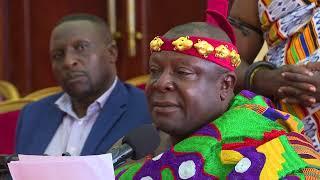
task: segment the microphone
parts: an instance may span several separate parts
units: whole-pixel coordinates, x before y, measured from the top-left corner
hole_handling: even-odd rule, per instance
[[[132,131],[123,138],[121,146],[113,148],[107,152],[112,154],[114,169],[115,169],[124,163],[127,159],[132,158],[130,159],[136,160],[140,159],[154,152],[155,149],[159,146],[160,142],[160,137],[156,129],[150,124],[146,124]]]

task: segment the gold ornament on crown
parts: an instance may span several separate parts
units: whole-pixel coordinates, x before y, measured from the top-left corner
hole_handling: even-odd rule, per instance
[[[241,62],[240,55],[234,50],[232,50],[230,54],[229,55],[230,59],[231,57],[231,63],[234,67],[238,67],[239,66]]]
[[[211,54],[214,50],[214,48],[211,44],[210,45],[207,41],[198,39],[198,41],[195,45],[194,43],[194,46],[197,50],[199,54],[203,55],[206,59],[210,53]]]
[[[221,58],[227,58],[229,56],[230,52],[230,51],[226,45],[221,45],[215,48],[216,53],[215,56]]]
[[[153,51],[161,51],[161,47],[164,43],[164,41],[158,36],[154,38],[150,43],[150,49]]]
[[[181,37],[176,40],[172,42],[173,43],[171,44],[175,46],[174,50],[184,51],[185,50],[191,49],[193,45],[193,41],[189,40],[189,36],[184,36],[186,37]]]

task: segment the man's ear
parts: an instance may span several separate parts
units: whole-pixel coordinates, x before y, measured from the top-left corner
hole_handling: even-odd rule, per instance
[[[116,44],[117,43],[113,40],[111,43],[106,46],[106,54],[111,63],[116,63],[116,62],[118,58],[118,50]]]
[[[236,84],[237,79],[236,76],[235,72],[228,72],[224,74],[223,74],[221,79],[222,81],[221,86],[221,90],[220,97],[222,101],[227,99],[230,95],[233,95],[234,88]]]

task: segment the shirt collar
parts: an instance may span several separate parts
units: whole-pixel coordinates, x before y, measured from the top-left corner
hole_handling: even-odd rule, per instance
[[[77,117],[72,108],[71,98],[70,97],[67,93],[63,93],[63,95],[55,101],[55,103],[60,110],[72,116]],[[117,83],[118,79],[118,77],[116,76],[112,84],[108,90],[97,99],[91,104],[90,104],[88,108],[90,108],[92,105],[97,104],[101,110],[108,99],[111,93],[115,87]]]

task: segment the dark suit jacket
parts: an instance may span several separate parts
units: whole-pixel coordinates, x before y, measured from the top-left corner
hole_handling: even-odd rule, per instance
[[[145,95],[142,91],[130,85],[128,85],[118,81],[108,100],[107,100],[92,129],[86,141],[82,150],[81,155],[101,154],[106,153],[109,148],[122,137],[126,135],[129,131],[134,129],[145,123],[151,123],[151,117],[148,111]],[[24,107],[20,114],[17,130],[16,141],[16,153],[25,154],[32,154],[39,155],[43,154],[45,150],[63,119],[64,114],[54,103],[63,93],[59,93],[28,105]]]

